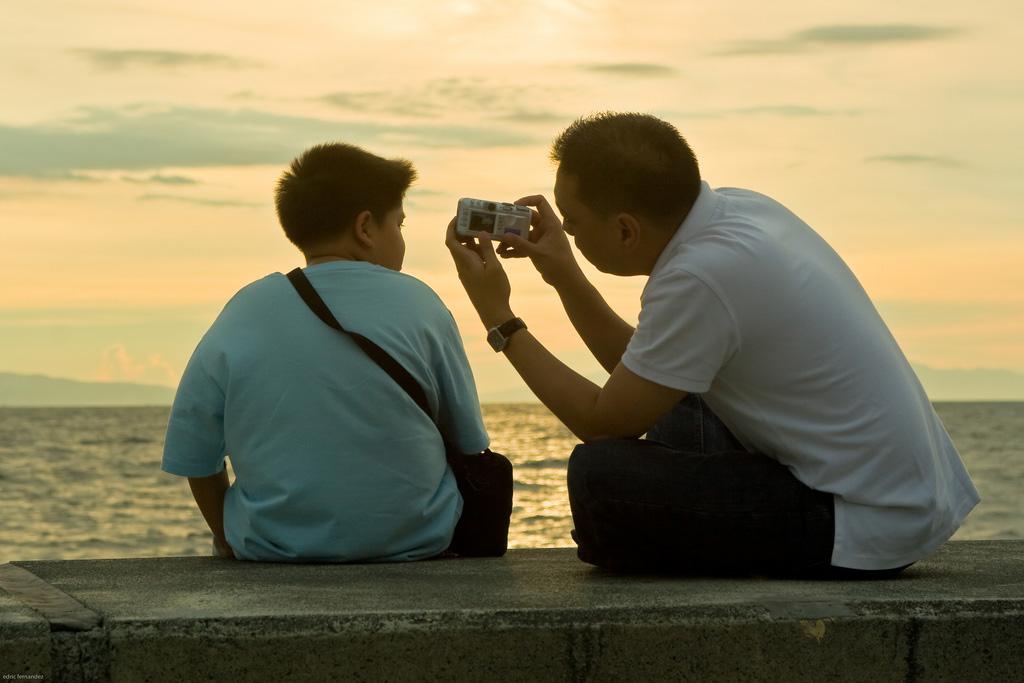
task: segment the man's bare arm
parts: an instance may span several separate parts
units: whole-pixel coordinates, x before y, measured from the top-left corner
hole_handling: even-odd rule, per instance
[[[545,198],[535,195],[517,200],[518,204],[537,208],[532,214],[532,228],[528,240],[513,234],[505,234],[495,253],[504,258],[529,258],[545,281],[555,289],[572,324],[590,351],[606,371],[611,373],[618,364],[634,331],[632,327],[616,314],[586,277],[576,261],[561,221]]]
[[[593,355],[608,373],[612,373],[619,363],[634,332],[634,328],[626,322],[614,311],[581,271],[577,269],[577,272],[563,281],[556,287],[556,291],[571,322],[579,335]]]
[[[195,500],[214,537],[214,541],[221,553],[233,557],[233,552],[225,539],[223,512],[224,497],[229,487],[227,471],[225,466],[219,473],[205,477],[188,477],[189,484]]]
[[[685,396],[685,392],[662,386],[639,377],[618,362],[604,387],[599,387],[574,371],[555,357],[527,330],[520,330],[512,335],[504,352],[517,371],[538,398],[576,435],[584,442],[607,438],[640,436]],[[513,317],[509,302],[510,284],[489,240],[461,242],[456,234],[454,219],[449,225],[445,239],[462,282],[485,327],[494,328]]]
[[[661,417],[686,396],[685,392],[656,384],[635,375],[619,362],[604,387],[599,387],[574,371],[555,357],[526,329],[512,335],[504,353],[538,399],[584,443],[607,438],[629,438],[641,436]],[[511,313],[484,320],[485,325],[492,326],[511,317]]]

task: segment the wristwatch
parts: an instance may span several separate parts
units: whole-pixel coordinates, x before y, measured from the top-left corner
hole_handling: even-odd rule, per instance
[[[496,352],[501,352],[506,348],[509,342],[509,338],[517,331],[523,329],[527,329],[527,326],[522,319],[515,317],[500,325],[489,329],[487,335],[487,341]]]

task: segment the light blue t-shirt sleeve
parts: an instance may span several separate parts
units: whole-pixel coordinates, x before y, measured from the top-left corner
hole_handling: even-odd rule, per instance
[[[225,396],[221,387],[206,370],[201,360],[202,344],[192,355],[179,385],[172,408],[166,435],[161,469],[172,474],[190,477],[206,477],[217,473],[222,469],[225,455],[224,416]]]
[[[484,425],[474,378],[464,348],[461,336],[454,319],[445,308],[446,322],[440,337],[441,345],[440,353],[436,355],[433,369],[439,393],[439,423],[443,431],[454,447],[464,453],[478,453],[489,447],[489,438]]]

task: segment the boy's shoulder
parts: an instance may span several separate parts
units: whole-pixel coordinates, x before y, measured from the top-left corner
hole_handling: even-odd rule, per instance
[[[340,290],[348,293],[357,292],[361,295],[373,292],[380,296],[378,301],[407,315],[415,312],[414,318],[432,317],[431,313],[447,320],[451,313],[438,294],[426,283],[415,276],[367,263],[349,262],[333,268],[307,271],[307,276],[323,298],[330,304]],[[291,303],[296,294],[286,275],[280,272],[273,272],[243,286],[227,301],[218,317],[222,324],[240,316],[246,317],[254,312],[270,310],[279,310],[279,306]],[[359,283],[356,287],[350,278],[355,278]]]

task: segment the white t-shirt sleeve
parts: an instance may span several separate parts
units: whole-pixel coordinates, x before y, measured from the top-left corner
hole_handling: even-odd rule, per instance
[[[720,369],[739,348],[739,336],[733,316],[718,295],[703,281],[691,273],[681,270],[671,270],[650,278],[642,296],[638,325],[622,359],[624,366],[638,376],[661,385],[692,393],[706,393]]]

